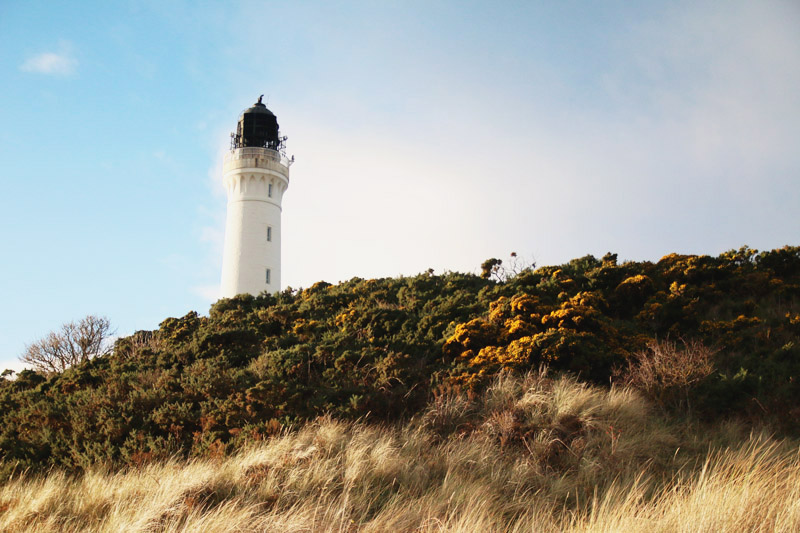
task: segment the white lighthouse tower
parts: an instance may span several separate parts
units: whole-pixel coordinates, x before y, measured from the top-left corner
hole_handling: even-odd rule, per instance
[[[284,144],[286,137],[279,136],[279,126],[275,115],[264,105],[260,96],[257,102],[240,115],[236,133],[231,135],[231,150],[225,155],[223,171],[223,182],[227,192],[227,213],[222,270],[221,297],[231,297],[243,293],[257,295],[265,291],[272,293],[280,290],[281,276],[281,203],[283,195],[289,184],[289,167],[292,162],[285,157]]]

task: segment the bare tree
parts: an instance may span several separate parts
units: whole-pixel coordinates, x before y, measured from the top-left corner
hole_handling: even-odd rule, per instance
[[[518,256],[517,252],[512,252],[506,266],[503,265],[503,261],[497,258],[492,258],[485,261],[481,264],[481,277],[485,279],[493,279],[499,282],[505,282],[525,271],[533,270],[535,267],[535,262],[531,261],[529,262],[525,259]]]
[[[32,366],[35,370],[46,373],[53,373],[60,372],[73,365],[87,361],[92,358],[108,352],[107,340],[111,333],[109,320],[105,317],[90,315],[77,322],[70,322],[62,325],[60,330],[51,332],[43,338],[27,346],[20,360]]]
[[[652,399],[663,409],[670,408],[685,408],[691,413],[690,397],[692,390],[702,381],[714,373],[715,369],[713,359],[717,352],[696,340],[681,340],[682,346],[673,341],[668,340],[654,341],[649,343],[646,349],[633,354],[626,370],[621,373],[626,383],[639,389]]]
[[[147,352],[155,352],[161,349],[162,345],[162,340],[158,331],[152,331],[140,330],[129,336],[118,340],[114,346],[114,350],[115,354],[123,359],[135,359],[141,357]]]

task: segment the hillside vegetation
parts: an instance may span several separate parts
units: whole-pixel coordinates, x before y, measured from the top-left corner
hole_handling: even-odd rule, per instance
[[[207,317],[193,312],[181,318],[167,318],[156,331],[143,331],[117,341],[111,353],[52,374],[23,371],[13,380],[0,379],[0,478],[57,467],[68,473],[124,465],[143,468],[153,461],[190,457],[216,462],[244,447],[277,435],[284,436],[264,446],[278,446],[308,433],[286,434],[286,429],[328,415],[331,421],[324,427],[339,428],[356,439],[375,423],[399,424],[422,412],[431,401],[479,394],[501,372],[521,375],[546,364],[554,374],[565,372],[582,382],[607,388],[612,381],[636,388],[665,417],[691,415],[702,423],[734,417],[742,421],[766,420],[776,432],[794,435],[800,408],[800,247],[788,247],[761,253],[745,248],[713,257],[669,254],[657,262],[617,262],[615,255],[581,258],[559,266],[525,270],[490,280],[495,261],[485,263],[485,276],[456,273],[367,280],[357,278],[336,285],[320,282],[304,290],[223,299],[212,306]],[[472,433],[485,434],[488,421],[467,421],[457,426],[472,447]],[[513,430],[504,438],[530,444],[543,430],[535,423],[518,436]],[[387,429],[396,448],[401,437]]]
[[[180,461],[174,459],[115,471],[96,466],[76,477],[58,471],[45,476],[26,474],[6,482],[0,489],[0,531],[91,532],[353,531],[554,532],[752,531],[793,532],[800,530],[800,458],[797,441],[778,441],[733,422],[697,427],[669,423],[633,388],[591,386],[568,377],[551,377],[542,371],[516,377],[507,374],[496,377],[481,395],[443,394],[405,424],[375,424],[320,418],[297,431],[283,432],[264,443],[251,443],[231,456]]]

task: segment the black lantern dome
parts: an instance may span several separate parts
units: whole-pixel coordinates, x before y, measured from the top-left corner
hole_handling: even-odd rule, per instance
[[[254,147],[263,147],[283,152],[283,143],[287,138],[279,136],[279,127],[276,116],[262,103],[263,94],[254,105],[242,112],[239,118],[236,133],[231,135],[232,139],[231,148]]]

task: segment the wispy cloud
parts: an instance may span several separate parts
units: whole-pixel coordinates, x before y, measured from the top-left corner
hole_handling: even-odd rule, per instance
[[[72,44],[67,41],[60,41],[58,51],[51,51],[43,52],[28,58],[19,68],[23,71],[55,76],[69,76],[75,74],[78,65],[78,61],[74,56]]]
[[[190,287],[190,291],[195,295],[205,300],[209,303],[212,303],[216,301],[220,298],[220,288],[219,284],[213,284],[209,285],[199,285]]]

